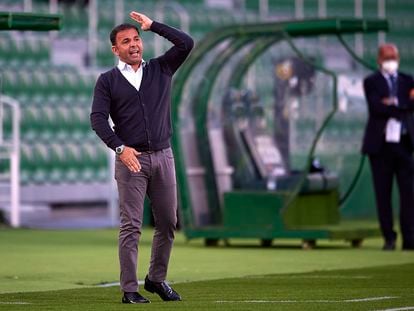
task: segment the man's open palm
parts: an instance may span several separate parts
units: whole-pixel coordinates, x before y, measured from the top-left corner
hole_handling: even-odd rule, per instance
[[[141,25],[141,29],[144,31],[145,31],[149,30],[153,21],[145,15],[135,11],[133,11],[130,13],[130,17]]]

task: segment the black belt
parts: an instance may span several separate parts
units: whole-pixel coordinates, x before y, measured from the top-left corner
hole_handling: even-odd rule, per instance
[[[162,151],[162,150],[170,148],[170,147],[154,150],[143,149],[139,149],[134,147],[134,149],[138,152],[142,154],[152,154],[156,152]]]
[[[140,151],[136,149],[134,149],[142,154],[152,154],[156,152],[158,152],[153,150],[144,151]]]

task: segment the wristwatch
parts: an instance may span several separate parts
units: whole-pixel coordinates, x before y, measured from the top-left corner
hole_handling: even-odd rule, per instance
[[[123,145],[121,145],[115,148],[116,155],[117,154],[119,155],[123,153],[125,146]]]

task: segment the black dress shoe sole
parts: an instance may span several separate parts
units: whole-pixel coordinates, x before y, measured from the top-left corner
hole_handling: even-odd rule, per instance
[[[154,294],[154,293],[160,296],[160,298],[164,301],[181,301],[181,297],[177,299],[171,299],[167,297],[163,296],[165,295],[160,294],[151,286],[147,284],[145,284],[144,287],[145,290],[149,292]]]
[[[151,301],[143,297],[141,298],[143,299],[133,301],[125,297],[122,297],[122,303],[125,304],[135,304],[150,303]]]
[[[126,300],[122,299],[122,303],[125,304],[137,304],[150,303],[150,302],[149,300],[145,301],[134,302],[129,300]]]

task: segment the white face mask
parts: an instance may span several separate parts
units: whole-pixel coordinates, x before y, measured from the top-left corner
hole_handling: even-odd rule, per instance
[[[399,65],[398,61],[394,60],[387,60],[382,63],[382,70],[389,74],[394,74],[397,72]]]

